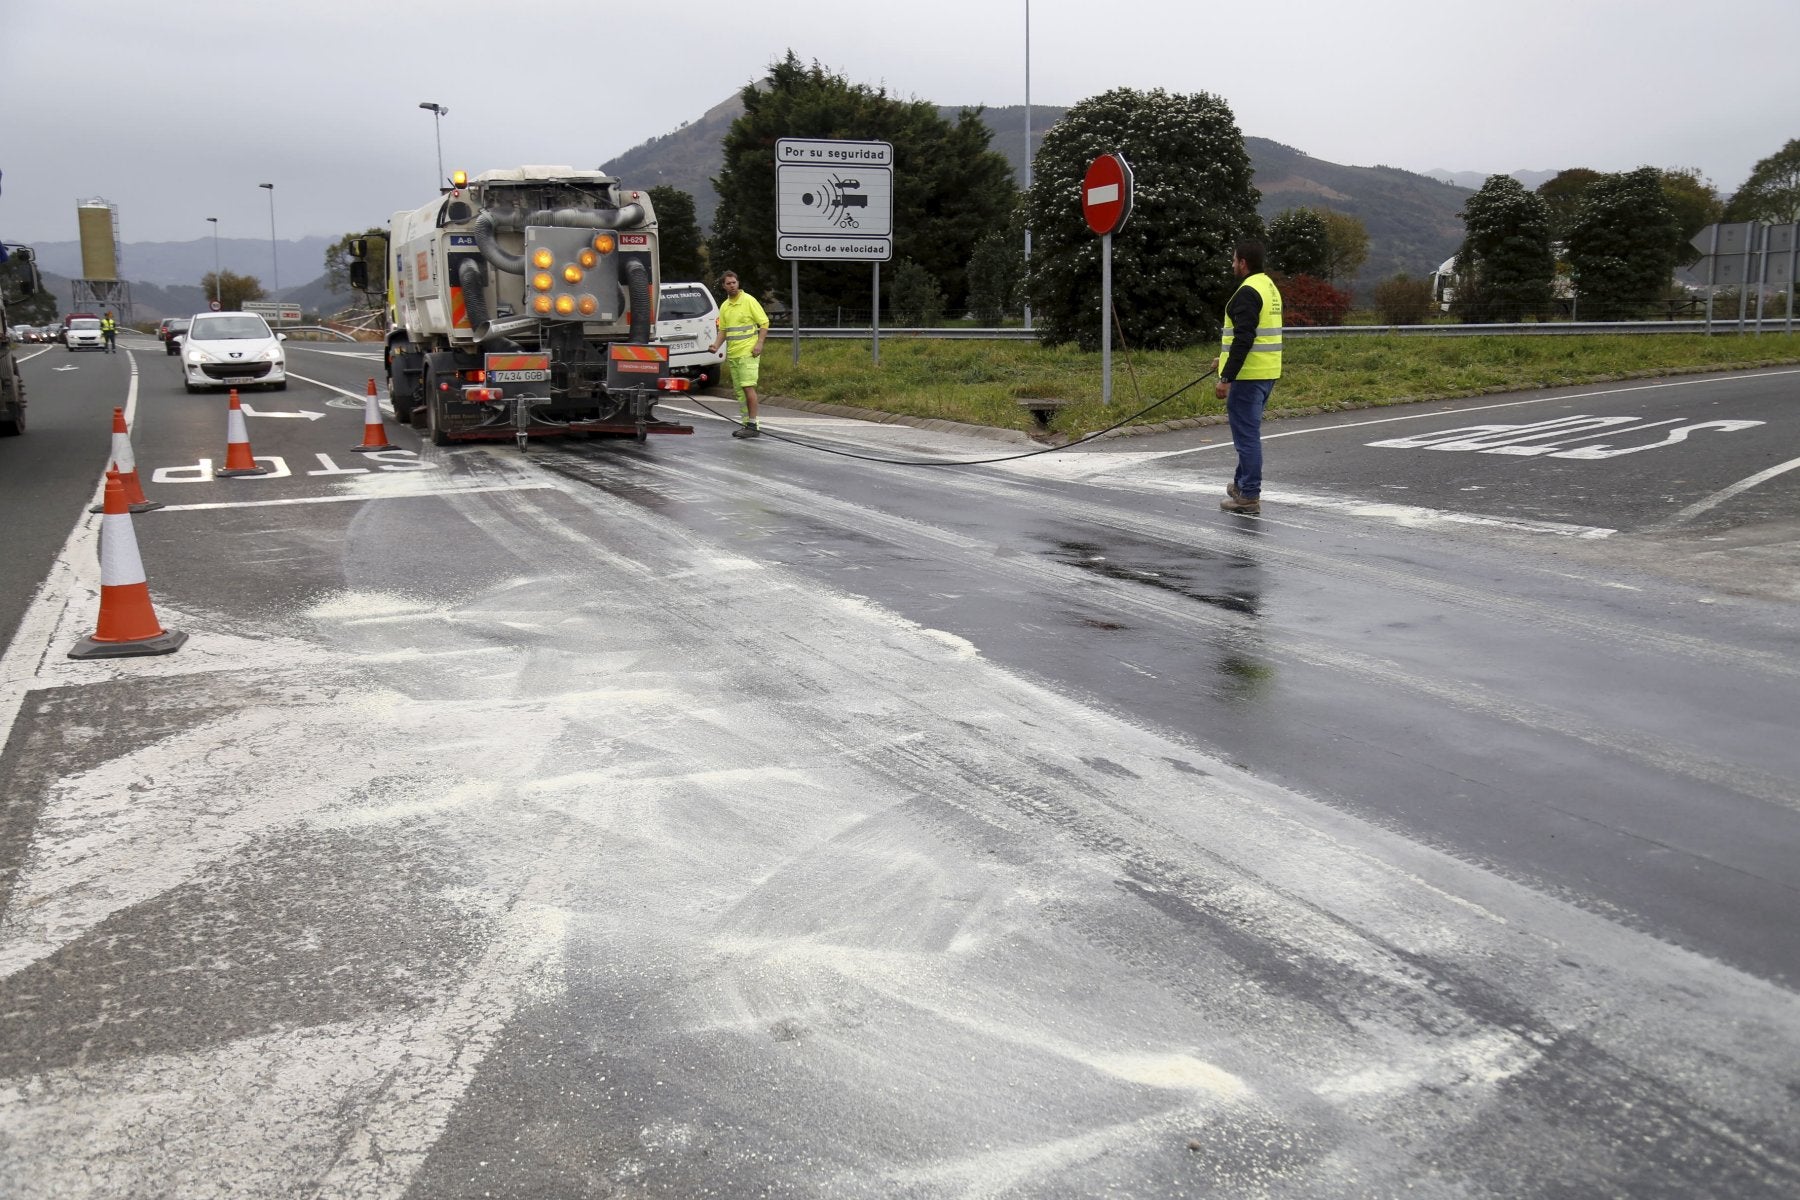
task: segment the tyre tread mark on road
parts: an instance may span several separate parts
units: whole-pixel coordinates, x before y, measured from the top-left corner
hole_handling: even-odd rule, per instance
[[[1675,746],[1666,738],[1606,729],[1573,712],[1499,694],[1479,684],[1443,682],[1418,675],[1385,658],[1344,649],[1290,630],[1280,645],[1265,652],[1312,666],[1366,678],[1550,735],[1572,738],[1601,750],[1800,813],[1800,795],[1791,781]],[[861,533],[934,554],[952,552],[980,571],[1005,574],[1058,595],[1079,595],[1082,583],[1106,593],[1109,608],[1129,607],[1185,634],[1197,625],[1210,631],[1241,631],[1245,618],[1202,606],[1182,605],[1148,589],[1028,555],[994,556],[991,544],[907,518],[897,517],[743,471],[690,461],[681,468],[645,462],[639,468],[692,481],[695,468],[730,479],[734,488],[720,493],[741,498],[750,488],[816,517],[824,512]],[[596,479],[591,461],[568,453],[541,461],[546,468],[603,488],[617,485],[617,473]],[[1073,515],[1090,519],[1086,511]]]
[[[1704,1157],[1722,1147],[1758,1169],[1752,1181],[1778,1196],[1800,1179],[1800,1164],[1768,1147],[1777,1136],[1774,1127],[1755,1128],[1688,1095],[1671,1096],[1668,1085],[1590,1039],[1516,1003],[1484,998],[1496,990],[1455,964],[1413,951],[1253,872],[1159,822],[1126,811],[1064,771],[1053,790],[1037,782],[997,777],[928,742],[912,741],[855,750],[855,759],[918,797],[909,807],[945,839],[977,853],[985,843],[962,826],[990,831],[998,842],[1062,835],[1113,863],[1121,874],[1115,885],[1179,925],[1200,931],[1209,951],[1226,956],[1263,994],[1311,1008],[1349,1034],[1369,1036],[1371,1026],[1403,1025],[1402,1034],[1431,1045],[1492,1034],[1513,1042],[1526,1061],[1520,1072],[1547,1076],[1546,1087],[1559,1107],[1571,1086],[1585,1095],[1580,1111],[1612,1110],[1620,1119],[1653,1124],[1658,1135],[1644,1178],[1685,1181],[1703,1189],[1713,1178],[1702,1174]],[[1218,995],[1195,989],[1190,972],[1167,960],[1146,965],[1144,949],[1068,907],[1052,903],[1049,913],[1123,966],[1182,996],[1201,1013],[1216,1010]],[[1267,921],[1269,900],[1295,907],[1324,928],[1282,931]],[[1181,840],[1189,860],[1214,864],[1219,876],[1207,879],[1144,847],[1165,846]],[[1007,822],[956,797],[973,794],[997,803],[1023,822]],[[1321,950],[1334,940],[1331,930],[1373,962],[1357,963]],[[1016,847],[1011,857],[1018,864],[1055,857]],[[1245,880],[1268,895],[1259,903],[1247,903],[1241,889]],[[942,788],[946,778],[967,780],[970,790]],[[1276,1047],[1268,1046],[1264,1060],[1280,1060]],[[1462,1020],[1446,1020],[1446,1006]],[[1698,1144],[1671,1146],[1672,1138]]]

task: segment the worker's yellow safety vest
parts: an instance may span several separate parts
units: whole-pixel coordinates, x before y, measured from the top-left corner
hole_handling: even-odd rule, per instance
[[[114,319],[110,318],[103,318],[101,322],[101,327],[103,332],[113,332],[116,328],[116,323]]]
[[[741,290],[735,298],[729,298],[720,306],[718,323],[727,343],[727,358],[747,358],[753,349],[759,330],[768,326],[770,321],[760,303],[752,296]]]
[[[1240,286],[1256,289],[1262,300],[1262,309],[1253,346],[1235,378],[1241,380],[1265,380],[1280,379],[1282,371],[1283,302],[1278,289],[1268,274],[1259,272],[1246,277]],[[1222,327],[1220,369],[1223,370],[1232,350],[1233,328],[1228,313]]]

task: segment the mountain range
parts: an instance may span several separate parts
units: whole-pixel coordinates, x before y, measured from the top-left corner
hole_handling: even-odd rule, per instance
[[[1245,142],[1262,196],[1259,209],[1266,220],[1288,207],[1321,206],[1362,219],[1370,237],[1368,260],[1352,285],[1361,290],[1400,271],[1416,276],[1427,275],[1454,253],[1463,235],[1460,207],[1485,177],[1475,172],[1413,172],[1385,166],[1365,167],[1332,163],[1270,139],[1247,136]],[[219,262],[224,269],[270,282],[271,244],[258,238],[201,238],[182,242],[135,242],[122,246],[123,273],[132,280],[135,314],[140,321],[190,313],[206,304],[197,282]],[[736,93],[697,118],[612,158],[601,167],[635,187],[670,185],[692,194],[701,226],[711,228],[719,202],[711,180],[722,170],[722,143],[731,123],[743,112]],[[309,311],[334,311],[349,299],[324,289],[323,254],[333,239],[315,236],[276,243],[281,278],[308,282],[271,290],[274,297],[298,303]],[[1026,108],[1017,105],[983,109],[980,115],[993,134],[990,146],[1009,160],[1022,187],[1026,166]],[[69,296],[66,279],[80,273],[79,243],[69,240],[36,245],[42,270],[58,278],[58,295]],[[1034,105],[1030,111],[1032,154],[1047,131],[1066,114],[1067,108]],[[1514,172],[1527,187],[1534,187],[1555,172]],[[956,121],[960,107],[940,107],[944,119]]]

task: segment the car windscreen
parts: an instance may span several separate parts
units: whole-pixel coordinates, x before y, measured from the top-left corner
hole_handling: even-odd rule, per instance
[[[701,287],[685,287],[666,290],[661,293],[658,319],[663,320],[676,320],[707,316],[713,311],[714,305],[710,292]]]
[[[192,340],[205,341],[264,339],[272,336],[268,327],[262,318],[253,315],[235,314],[226,316],[210,317],[194,320],[190,331]]]
[[[100,321],[96,319],[75,319],[69,326],[70,329],[79,330],[96,330],[100,329]]]

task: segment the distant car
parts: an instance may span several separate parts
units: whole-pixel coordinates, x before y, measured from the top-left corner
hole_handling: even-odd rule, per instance
[[[715,298],[703,282],[662,282],[659,291],[659,305],[651,339],[669,347],[671,373],[699,381],[704,386],[714,386],[719,382],[723,352],[713,352],[710,348],[717,335],[718,308]]]
[[[32,326],[26,326],[23,332],[22,341],[30,343],[37,343],[45,341],[45,335],[42,327]]]
[[[91,317],[76,317],[69,322],[64,341],[66,348],[71,353],[79,349],[105,350],[105,346],[100,319]]]
[[[180,352],[181,340],[190,327],[190,318],[167,318],[162,323],[158,334],[164,340],[166,356],[174,356]]]
[[[209,387],[246,387],[260,384],[273,390],[285,390],[287,383],[283,343],[287,335],[273,332],[262,316],[252,312],[196,313],[185,333],[179,336],[184,385],[190,394]]]
[[[158,339],[166,343],[168,339],[172,318],[164,318],[160,323],[158,327],[157,334]]]

